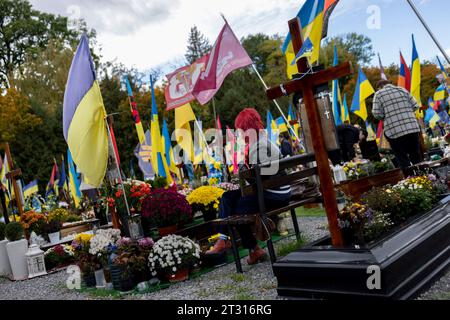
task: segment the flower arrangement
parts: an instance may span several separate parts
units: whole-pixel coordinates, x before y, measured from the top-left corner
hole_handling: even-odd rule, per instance
[[[412,190],[424,189],[425,190],[432,191],[433,187],[433,184],[429,176],[420,176],[416,177],[410,177],[406,179],[399,182],[394,188],[395,189],[399,190],[403,190],[407,189]]]
[[[52,269],[68,265],[74,261],[75,252],[72,246],[68,245],[58,245],[52,248],[51,248],[44,253],[44,258],[47,271]]]
[[[203,212],[217,212],[219,208],[220,199],[225,191],[223,189],[211,186],[203,186],[196,189],[186,198],[190,205],[191,205],[194,212],[200,211]]]
[[[50,212],[47,216],[47,220],[50,222],[55,221],[65,222],[69,215],[69,213],[66,209],[60,208],[59,208]]]
[[[374,174],[378,174],[386,172],[394,169],[395,168],[393,164],[391,159],[387,158],[383,158],[380,162],[373,162],[373,168]]]
[[[37,213],[33,211],[29,211],[27,212],[26,212],[22,215],[20,223],[21,223],[24,229],[26,235],[29,236],[34,231],[37,235],[41,235],[43,233],[43,229],[47,222],[47,220],[44,214]]]
[[[346,174],[348,180],[353,181],[351,180],[356,180],[369,176],[369,171],[367,167],[366,169],[366,163],[365,163],[348,162],[344,164],[343,169]]]
[[[149,220],[150,224],[161,228],[176,225],[179,223],[185,223],[192,219],[192,210],[184,196],[170,189],[156,189],[145,199],[142,205],[142,217],[143,217]]]
[[[165,237],[164,237],[155,243],[149,255],[148,260],[150,270],[154,276],[158,274],[166,276],[170,276],[181,270],[190,269],[194,267],[199,263],[200,257],[200,246],[188,238],[186,238],[176,235],[170,235]]]
[[[223,189],[225,191],[231,191],[238,190],[240,188],[239,185],[232,183],[226,182],[222,182],[217,185],[217,187]]]
[[[178,193],[186,197],[191,193],[193,192],[193,189],[188,185],[183,185],[179,191],[178,189]]]
[[[90,239],[89,253],[97,258],[101,265],[105,266],[107,263],[109,254],[116,249],[116,243],[120,238],[120,230],[114,229],[107,229],[105,230],[98,230],[96,234]]]
[[[125,201],[123,196],[125,191],[128,202],[129,208],[131,212],[140,212],[142,204],[144,200],[151,192],[151,187],[149,184],[129,179],[124,182],[124,190],[121,184],[115,185],[109,193],[107,200],[109,207],[116,207],[119,214],[123,214],[127,211]]]
[[[94,256],[89,253],[90,247],[90,241],[94,235],[90,234],[83,233],[76,236],[71,245],[74,250],[74,256],[78,266],[83,274],[88,275],[92,274],[101,267],[98,261],[95,256]]]
[[[371,220],[373,216],[373,212],[370,208],[365,205],[358,203],[352,203],[339,212],[338,220],[340,229],[349,229],[360,230],[367,222]]]
[[[154,243],[151,238],[143,238],[137,241],[134,241],[129,238],[121,238],[117,243],[117,255],[112,262],[115,266],[122,266],[125,278],[132,274],[136,281],[139,282],[149,280],[150,276],[150,271],[147,262],[147,260]]]

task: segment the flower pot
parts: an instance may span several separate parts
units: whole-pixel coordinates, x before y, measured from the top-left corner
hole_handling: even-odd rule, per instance
[[[28,279],[28,270],[27,263],[26,254],[28,250],[28,241],[25,239],[13,242],[9,242],[6,244],[6,248],[12,272],[12,276],[13,280],[23,280]]]
[[[175,225],[167,227],[160,227],[158,228],[159,236],[162,237],[172,234],[176,233],[177,229],[177,225],[175,223]]]
[[[51,244],[58,244],[60,241],[60,232],[54,232],[56,233],[52,233],[48,234],[49,239]]]
[[[98,289],[102,289],[106,287],[106,282],[104,272],[104,270],[102,269],[100,270],[95,271],[94,276],[95,274],[96,288]]]
[[[179,270],[174,274],[169,275],[168,278],[169,282],[173,282],[171,283],[177,282],[181,282],[187,280],[189,277],[189,269],[182,269],[180,270]]]
[[[11,274],[11,268],[6,248],[7,243],[8,245],[8,240],[2,240],[4,241],[0,241],[0,276],[4,276],[9,277]]]
[[[87,274],[83,273],[82,276],[82,281],[85,287],[88,288],[92,288],[96,286],[96,280],[95,273],[89,273]]]
[[[122,269],[122,267],[113,265],[111,265],[110,268],[111,281],[115,290],[120,290],[121,288]]]

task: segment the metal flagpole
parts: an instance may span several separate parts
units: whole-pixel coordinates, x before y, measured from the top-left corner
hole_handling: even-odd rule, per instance
[[[297,134],[284,114],[280,106],[276,100],[273,100],[274,103],[278,109],[289,128],[294,134],[298,141],[300,141],[298,134]],[[262,83],[265,89],[267,90],[269,89],[264,80],[258,71],[255,65],[253,64],[252,63],[252,67],[255,72]]]
[[[411,7],[417,16],[419,20],[420,20],[431,37],[445,58],[450,65],[450,58],[440,43],[437,39],[433,32],[432,32],[430,28],[417,8],[412,1],[413,0],[407,0],[408,3]]]
[[[127,210],[128,216],[131,216],[128,202],[125,191],[125,189],[122,177],[121,178],[121,173],[120,168],[118,162],[117,156],[115,150],[113,150],[115,165],[116,163],[116,168],[118,171],[119,178],[119,182],[121,186],[123,192],[123,196],[125,201],[126,208]],[[112,137],[108,121],[107,120],[108,117],[112,116],[112,113],[111,115],[107,115],[107,116],[105,119],[106,124],[110,141],[112,142]]]

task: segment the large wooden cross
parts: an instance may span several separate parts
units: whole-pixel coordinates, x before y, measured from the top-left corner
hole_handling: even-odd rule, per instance
[[[333,246],[342,248],[343,244],[342,234],[338,224],[338,209],[335,189],[329,163],[328,154],[325,144],[318,107],[314,96],[316,88],[333,80],[351,74],[352,72],[352,66],[349,62],[315,73],[308,73],[308,67],[306,58],[302,58],[297,62],[298,70],[302,77],[299,79],[288,82],[276,87],[267,90],[267,95],[268,99],[273,100],[282,96],[297,92],[302,92],[303,99],[305,106],[313,144],[323,198],[328,220]],[[294,52],[299,52],[303,43],[299,19],[296,18],[289,21],[289,26]]]

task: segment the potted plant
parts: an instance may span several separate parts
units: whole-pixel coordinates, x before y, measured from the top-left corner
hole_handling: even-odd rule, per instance
[[[6,226],[4,223],[0,222],[0,277],[3,276],[9,276],[11,273],[11,269],[7,252],[6,247],[8,240],[5,240],[5,230]]]
[[[192,217],[192,210],[184,196],[170,189],[156,189],[145,199],[142,205],[142,217],[148,221],[148,224],[159,228],[160,237],[176,232],[178,224],[188,222]]]
[[[24,280],[28,278],[28,271],[26,258],[26,254],[28,250],[28,241],[25,239],[23,239],[24,233],[24,229],[21,223],[15,222],[11,222],[6,226],[5,231],[6,236],[9,241],[6,246],[6,248],[11,268],[13,280]]]
[[[373,211],[366,206],[358,203],[352,203],[339,212],[338,219],[340,229],[341,228],[345,244],[348,245],[361,245],[365,244],[364,235],[364,228],[367,222],[371,220],[373,216]]]
[[[94,271],[98,268],[98,262],[95,256],[94,256],[89,253],[90,245],[90,241],[93,235],[87,234],[79,234],[72,242],[72,246],[74,250],[74,256],[78,266],[82,274],[82,283],[87,287],[94,287],[96,284]]]
[[[114,229],[107,229],[105,230],[98,230],[94,236],[90,240],[90,245],[89,252],[98,262],[94,271],[97,283],[97,287],[104,287],[106,280],[104,274],[105,274],[104,269],[108,267],[108,261],[111,254],[117,250],[116,242],[120,239],[120,230]]]
[[[199,264],[200,256],[200,246],[188,238],[187,238],[176,235],[169,235],[157,241],[153,246],[148,258],[149,266],[153,276],[159,275],[172,282],[184,281],[184,280],[188,279],[190,271]]]
[[[20,223],[22,224],[24,231],[25,237],[28,239],[33,231],[34,232],[38,235],[42,235],[43,233],[43,229],[45,225],[47,222],[46,216],[44,214],[33,212],[35,211],[28,211],[30,212],[25,212],[20,218]]]
[[[116,256],[112,263],[111,273],[114,287],[117,290],[124,292],[131,291],[135,287],[135,283],[132,270],[130,266],[130,261],[132,257],[132,253],[127,251],[123,251],[123,252]]]
[[[60,231],[62,227],[62,222],[58,220],[52,220],[43,227],[43,231],[48,237],[51,244],[55,244],[59,243],[60,239]]]
[[[66,222],[67,218],[69,217],[69,213],[67,209],[61,208],[57,208],[59,209],[55,209],[48,214],[47,217],[48,222],[56,221],[60,221],[62,223]]]
[[[202,212],[205,221],[210,221],[216,219],[217,214],[219,210],[219,206],[220,200],[222,196],[225,191],[223,189],[211,186],[203,186],[196,189],[191,193],[186,198],[192,208],[193,212]]]
[[[68,245],[57,245],[51,248],[44,253],[44,258],[45,262],[46,270],[50,270],[60,268],[66,267],[74,261],[74,250],[72,246]]]

